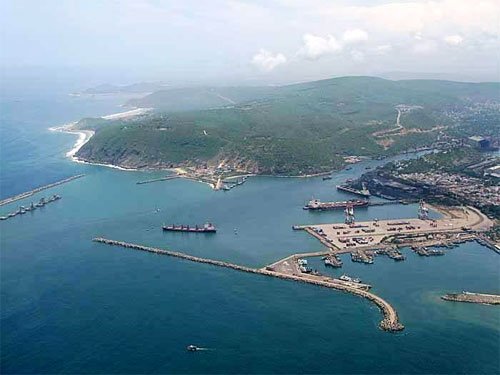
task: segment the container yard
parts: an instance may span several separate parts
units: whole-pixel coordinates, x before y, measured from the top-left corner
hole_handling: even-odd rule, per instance
[[[384,250],[388,248],[416,245],[415,251],[423,256],[436,255],[441,255],[441,251],[432,251],[424,247],[428,246],[441,245],[474,239],[477,233],[491,229],[493,222],[478,210],[471,207],[452,207],[450,208],[434,208],[444,214],[442,219],[415,218],[392,220],[377,220],[361,222],[323,224],[309,225],[295,225],[293,229],[298,230],[303,229],[315,237],[336,253],[349,252],[353,254],[353,260],[368,263],[372,261],[366,250],[378,250],[389,251],[394,259],[400,259],[399,254],[394,254],[393,250]],[[347,213],[346,222],[352,216]]]

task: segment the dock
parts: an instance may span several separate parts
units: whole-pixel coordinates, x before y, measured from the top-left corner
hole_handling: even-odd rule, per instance
[[[420,256],[426,256],[424,257],[435,256],[440,256],[445,254],[446,253],[442,250],[432,249],[428,249],[427,247],[423,246],[412,246],[412,250],[417,254]]]
[[[401,204],[406,205],[414,203],[418,203],[418,200],[387,200],[385,201],[374,201],[376,202],[370,201],[368,205],[369,206],[381,206],[392,205]]]
[[[324,262],[325,266],[327,266],[335,268],[341,268],[343,264],[343,263],[339,256],[335,254],[332,254],[325,257]]]
[[[287,273],[275,271],[278,264],[314,254],[325,254],[325,252],[298,254],[293,255],[263,268],[258,269],[239,265],[227,262],[216,260],[198,257],[175,251],[167,250],[98,237],[93,239],[94,242],[130,249],[148,252],[153,254],[170,256],[194,262],[232,269],[238,271],[282,279],[306,283],[314,285],[338,290],[356,295],[367,299],[375,304],[381,311],[383,315],[383,319],[379,325],[381,329],[391,332],[403,331],[404,327],[400,322],[396,310],[386,301],[380,297],[366,290],[361,286],[324,276],[319,275]]]
[[[373,264],[374,260],[373,253],[371,252],[359,250],[357,251],[353,251],[351,254],[351,261],[360,263],[369,264]]]
[[[369,252],[374,251],[388,255],[396,260],[402,260],[400,253],[394,251],[395,247],[399,248],[413,246],[413,250],[419,255],[426,256],[443,255],[444,251],[430,248],[439,246],[446,247],[452,247],[456,244],[475,239],[493,226],[493,222],[487,217],[474,207],[438,207],[434,208],[445,215],[440,219],[419,219],[415,218],[391,220],[375,220],[348,224],[342,223],[302,225],[294,225],[293,230],[303,230],[317,239],[334,253],[351,253],[354,261],[369,263],[373,260]]]
[[[86,176],[84,174],[80,174],[56,182],[51,184],[45,185],[23,193],[19,194],[15,196],[0,200],[0,206],[2,206],[31,196],[41,191],[55,187]]]
[[[488,294],[468,292],[464,292],[460,293],[453,293],[447,294],[441,297],[443,300],[457,302],[476,303],[481,304],[496,305],[500,305],[500,295],[494,294]]]
[[[395,261],[401,261],[405,260],[405,256],[401,253],[397,247],[389,247],[387,248],[383,248],[375,250],[375,254],[378,255],[385,255],[394,260]]]

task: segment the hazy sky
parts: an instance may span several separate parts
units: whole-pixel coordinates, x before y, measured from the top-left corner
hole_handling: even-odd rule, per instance
[[[279,81],[295,81],[349,74],[374,74],[397,71],[414,72],[435,72],[481,79],[499,79],[500,0],[379,1],[375,0],[330,1],[322,0],[270,0],[266,1],[220,0],[134,0],[114,1],[80,0],[46,0],[40,1],[4,0],[0,2],[1,56],[2,66],[64,66],[144,70],[168,80],[173,77],[208,78]]]

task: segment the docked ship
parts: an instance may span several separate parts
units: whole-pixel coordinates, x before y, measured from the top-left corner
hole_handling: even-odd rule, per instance
[[[216,233],[217,229],[216,228],[213,224],[209,223],[205,223],[202,227],[197,225],[193,226],[187,225],[163,225],[162,227],[164,231],[188,232],[201,233]]]
[[[308,202],[306,206],[303,207],[304,210],[328,210],[343,209],[349,206],[358,207],[364,207],[369,205],[369,202],[366,200],[356,200],[342,201],[326,202],[322,202],[318,199],[313,199]]]
[[[336,186],[337,190],[338,190],[342,191],[361,196],[366,198],[370,197],[370,192],[363,184],[363,188],[361,189],[355,189],[350,187],[346,185],[338,185]]]
[[[324,261],[324,265],[328,267],[340,268],[343,264],[342,260],[336,255],[331,256],[325,257]]]
[[[353,278],[344,274],[339,277],[340,280],[345,281],[357,283],[361,283],[361,280],[358,278]]]

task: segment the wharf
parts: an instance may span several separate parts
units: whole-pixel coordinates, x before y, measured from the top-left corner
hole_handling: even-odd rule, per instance
[[[337,268],[341,268],[343,264],[342,260],[339,257],[339,256],[335,254],[332,254],[325,257],[324,262],[325,266],[327,266]]]
[[[400,322],[396,311],[389,303],[380,297],[366,290],[360,285],[353,285],[354,283],[346,282],[328,277],[309,274],[301,274],[277,272],[273,270],[279,263],[287,260],[298,259],[299,257],[312,256],[316,254],[325,254],[325,252],[298,254],[293,255],[266,267],[259,269],[238,265],[232,263],[193,256],[184,253],[150,247],[98,237],[93,239],[94,242],[148,252],[155,254],[175,257],[199,263],[203,263],[249,273],[256,274],[288,280],[296,281],[343,291],[365,298],[371,301],[380,308],[383,314],[383,319],[380,323],[380,328],[386,331],[393,332],[404,330],[404,327]]]
[[[375,250],[375,254],[378,255],[386,255],[390,258],[396,261],[401,261],[405,260],[405,256],[399,251],[397,247],[389,247],[387,248],[383,248]]]
[[[477,237],[478,233],[486,231],[493,226],[493,222],[478,210],[471,207],[434,208],[444,214],[444,218],[434,220],[410,219],[386,220],[377,220],[365,222],[359,222],[353,225],[340,223],[305,225],[294,225],[293,230],[304,230],[316,238],[335,253],[356,253],[360,250],[377,250],[396,246],[400,247],[417,245],[421,247],[426,246],[447,245],[467,241]],[[433,255],[438,255],[437,249]]]
[[[28,197],[33,195],[41,191],[52,188],[53,187],[61,185],[80,178],[86,176],[83,174],[79,174],[56,182],[51,184],[46,185],[33,189],[33,190],[22,193],[15,196],[0,200],[0,206],[8,204]]]
[[[390,205],[401,204],[405,205],[414,203],[418,203],[418,201],[416,200],[391,200],[387,201],[375,201],[377,202],[370,201],[368,205],[369,206],[381,206]]]
[[[475,239],[479,244],[487,247],[491,249],[497,253],[498,254],[500,254],[500,243],[496,243],[490,239],[486,236],[482,235],[480,235],[475,238]]]
[[[443,250],[439,250],[429,249],[427,247],[419,246],[412,246],[412,250],[420,256],[424,256],[426,257],[433,256],[437,256],[444,255],[445,254]]]
[[[500,295],[492,294],[487,294],[467,292],[463,291],[465,292],[459,293],[453,293],[447,294],[441,297],[443,300],[457,302],[477,303],[481,304],[496,305],[500,305]]]
[[[350,250],[348,249],[342,249],[338,247],[337,247],[333,244],[333,240],[329,239],[326,235],[322,235],[315,231],[312,227],[304,226],[295,226],[294,229],[297,230],[304,230],[311,235],[317,239],[326,247],[332,251],[337,254],[346,253],[350,252]]]
[[[374,260],[373,259],[373,252],[358,250],[357,251],[353,251],[351,254],[351,261],[356,262],[368,264],[373,264]]]

